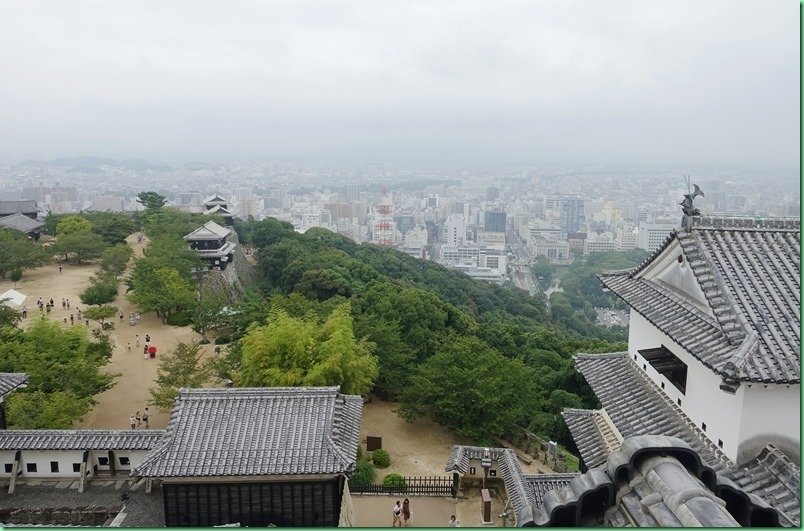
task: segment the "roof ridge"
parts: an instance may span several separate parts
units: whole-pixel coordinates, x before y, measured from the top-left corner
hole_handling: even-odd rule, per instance
[[[787,230],[794,231],[800,231],[800,219],[796,218],[754,218],[719,216],[696,216],[692,218],[693,220],[693,230],[749,230],[753,229],[760,230],[783,231]]]

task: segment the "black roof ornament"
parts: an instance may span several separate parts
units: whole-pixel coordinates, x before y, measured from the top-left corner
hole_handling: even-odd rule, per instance
[[[697,184],[692,184],[694,191],[690,191],[690,177],[686,174],[685,178],[688,193],[684,195],[684,199],[680,204],[682,207],[683,216],[682,221],[682,226],[686,231],[690,231],[692,227],[692,217],[696,216],[700,216],[700,210],[694,207],[694,199],[699,196],[704,197],[706,196]]]

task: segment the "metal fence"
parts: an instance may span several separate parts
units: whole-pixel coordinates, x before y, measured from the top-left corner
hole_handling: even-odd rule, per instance
[[[442,476],[433,476],[431,477],[404,477],[404,485],[392,486],[388,486],[380,484],[356,485],[350,483],[349,487],[350,493],[357,494],[399,495],[436,496],[454,496],[455,494],[452,477]]]

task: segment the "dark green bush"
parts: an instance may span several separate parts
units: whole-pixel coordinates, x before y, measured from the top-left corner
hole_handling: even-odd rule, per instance
[[[369,485],[374,481],[375,473],[374,465],[370,461],[360,460],[357,463],[355,472],[353,476],[350,480],[350,484],[357,485]]]
[[[386,486],[397,487],[404,488],[406,483],[404,477],[397,473],[391,473],[386,476],[383,480],[383,485]]]
[[[221,336],[216,337],[214,342],[216,345],[223,344],[227,344],[231,342],[231,337],[227,335],[219,335]]]
[[[171,314],[167,317],[166,322],[168,325],[175,326],[187,326],[191,324],[191,317],[189,312],[183,311],[178,311]]]
[[[379,468],[387,468],[390,464],[390,456],[388,452],[382,449],[378,449],[373,452],[372,456],[372,460],[374,465]]]
[[[356,455],[357,462],[363,460],[364,454],[362,447],[359,443],[358,445]]]

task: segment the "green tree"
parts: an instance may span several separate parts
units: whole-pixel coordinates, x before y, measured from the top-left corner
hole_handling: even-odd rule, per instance
[[[98,235],[90,232],[72,232],[64,235],[59,235],[54,250],[57,254],[63,254],[66,259],[71,259],[79,264],[85,261],[99,258],[107,245]]]
[[[169,315],[177,309],[191,307],[196,301],[196,295],[189,281],[182,277],[176,269],[165,267],[161,267],[150,272],[143,273],[141,277],[137,275],[137,282],[133,284],[134,292],[129,295],[129,300],[144,312],[154,311],[161,316],[164,322]]]
[[[4,300],[0,300],[0,327],[6,326],[15,327],[18,323],[21,317],[20,312],[9,306],[4,303]]]
[[[56,228],[56,232],[58,236],[64,236],[79,233],[88,233],[92,231],[92,224],[84,218],[78,215],[72,215],[67,217],[66,217],[59,221]]]
[[[4,277],[8,273],[15,270],[23,271],[45,265],[51,261],[52,255],[38,243],[30,240],[22,234],[15,231],[0,229],[0,277]]]
[[[100,256],[101,260],[100,265],[102,270],[112,275],[122,275],[125,271],[128,263],[133,255],[133,249],[125,244],[120,244],[104,249]]]
[[[350,304],[344,304],[337,307],[321,326],[315,317],[298,318],[290,317],[284,310],[272,310],[267,325],[252,327],[241,340],[242,360],[240,370],[234,374],[237,386],[320,386],[339,385],[345,394],[365,394],[370,391],[378,372],[377,360],[372,354],[374,345],[364,340],[357,340],[354,335]]]
[[[221,319],[223,310],[227,300],[225,292],[220,288],[211,284],[202,282],[199,286],[199,291],[198,300],[191,310],[191,320],[193,330],[200,334],[203,341],[208,341],[206,333],[211,328],[215,327]]]
[[[534,384],[535,372],[520,360],[506,358],[477,338],[458,338],[453,341],[446,342],[435,355],[416,368],[407,388],[401,392],[399,414],[408,421],[423,416],[428,416],[459,434],[470,438],[479,444],[489,444],[494,436],[505,436],[514,432],[516,426],[527,426],[534,411],[540,410],[540,401]]]
[[[96,233],[107,243],[111,245],[125,244],[127,237],[135,231],[136,225],[130,214],[101,211],[83,212],[81,216],[88,220],[92,225],[92,232]]]
[[[81,397],[72,392],[58,391],[51,393],[46,393],[42,391],[32,391],[30,392],[14,392],[8,398],[8,417],[10,421],[9,427],[13,429],[71,429],[75,421],[80,419],[91,407],[94,401],[89,397]]]
[[[545,257],[541,257],[531,266],[532,273],[539,283],[542,290],[546,290],[550,285],[554,276],[557,274],[557,267],[550,262],[550,260]]]
[[[111,344],[105,335],[91,341],[84,326],[63,328],[57,323],[43,318],[34,320],[26,331],[8,327],[0,327],[0,372],[24,372],[28,374],[28,388],[10,394],[8,412],[9,426],[15,428],[70,428],[73,420],[86,413],[94,402],[93,396],[111,387],[118,375],[99,372],[111,355]]]
[[[87,305],[101,306],[113,302],[117,297],[117,285],[107,281],[101,281],[93,283],[84,290],[79,296],[82,302]]]
[[[114,317],[117,313],[117,308],[109,305],[103,305],[101,306],[92,307],[86,309],[83,314],[86,318],[97,321],[102,324],[103,324],[105,320]]]
[[[159,211],[167,202],[165,197],[153,191],[144,191],[139,193],[138,193],[136,201],[145,207],[149,211]]]
[[[149,390],[151,397],[150,403],[163,411],[170,411],[180,388],[196,388],[204,386],[210,378],[211,372],[208,365],[203,362],[200,345],[196,342],[188,344],[181,342],[170,352],[162,356],[157,369],[157,375],[155,381],[156,385]]]

